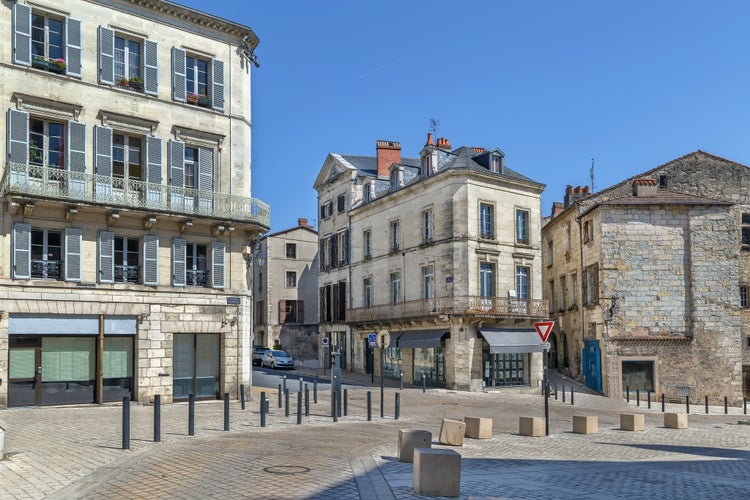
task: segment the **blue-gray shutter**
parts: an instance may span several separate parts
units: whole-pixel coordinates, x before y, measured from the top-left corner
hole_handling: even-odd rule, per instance
[[[211,246],[212,256],[212,273],[211,280],[213,288],[225,288],[225,254],[226,244],[222,242],[212,242]]]
[[[112,130],[113,129],[97,125],[94,126],[95,174],[95,192],[98,200],[108,200],[112,198]]]
[[[103,84],[114,84],[114,41],[115,35],[114,30],[100,26],[98,35],[99,39],[99,82]]]
[[[29,113],[9,108],[7,116],[8,132],[7,130],[8,142],[8,161],[12,163],[24,165],[28,163],[29,117]]]
[[[184,193],[184,173],[185,151],[185,146],[183,142],[174,140],[170,140],[168,144],[169,154],[169,175],[170,197],[170,208],[183,212],[185,208]]]
[[[161,208],[162,206],[162,190],[161,186],[162,180],[162,138],[147,136],[146,141],[146,180],[147,184],[146,201],[147,206]]]
[[[158,236],[148,234],[144,236],[143,251],[144,272],[143,273],[143,283],[146,285],[154,286],[158,285],[158,254],[159,240]]]
[[[30,279],[31,271],[31,225],[23,223],[15,223],[13,226],[13,279]]]
[[[78,228],[65,228],[65,281],[78,282],[82,281],[82,229]]]
[[[173,286],[178,287],[182,287],[186,286],[186,248],[187,244],[185,239],[179,238],[174,238],[173,241],[172,257],[173,269],[172,278]]]
[[[69,173],[69,178],[68,187],[70,194],[75,194],[75,197],[80,197],[86,194],[86,138],[85,136],[86,128],[85,124],[78,122],[68,121],[68,157],[67,162]]]
[[[172,47],[172,68],[173,100],[183,102],[185,102],[186,96],[186,51],[175,47]]]
[[[197,183],[199,202],[199,213],[208,214],[212,213],[213,203],[212,204],[213,192],[213,176],[214,172],[213,159],[213,149],[201,147],[198,150],[198,162]]]
[[[158,46],[157,42],[149,40],[144,40],[144,90],[146,94],[158,96]]]
[[[212,80],[211,101],[213,109],[224,112],[224,89],[225,85],[224,72],[224,62],[213,58],[211,62],[212,72]]]
[[[99,280],[98,278],[99,283],[114,283],[114,232],[106,231],[99,231],[99,264],[98,268]]]
[[[66,18],[65,36],[66,38],[66,71],[67,75],[74,76],[79,78],[83,75],[81,66],[82,62],[82,44],[81,21],[76,19]]]
[[[13,62],[20,65],[31,66],[32,49],[31,38],[31,7],[15,1],[13,5]]]

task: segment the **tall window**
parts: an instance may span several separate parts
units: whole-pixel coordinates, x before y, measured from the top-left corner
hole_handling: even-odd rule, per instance
[[[584,243],[594,242],[593,241],[593,224],[589,221],[585,221],[583,224],[583,239]]]
[[[575,273],[570,275],[571,283],[571,304],[573,305],[577,305],[578,301],[578,290],[577,273],[576,275]]]
[[[422,297],[426,299],[435,298],[435,286],[434,267],[431,265],[422,268]]]
[[[121,185],[114,186],[121,189],[125,188],[128,180],[132,180],[141,181],[143,172],[142,157],[142,139],[139,137],[129,136],[121,134],[113,134],[112,165],[114,179],[115,178],[123,179]]]
[[[485,297],[491,297],[495,295],[494,290],[494,265],[483,261],[480,265],[480,278],[479,282],[480,286],[480,296]]]
[[[296,244],[294,243],[286,243],[285,247],[286,253],[286,257],[289,259],[296,259]]]
[[[744,246],[750,246],[750,213],[743,213],[741,217],[741,244]]]
[[[372,258],[371,237],[371,231],[366,229],[363,233],[363,254],[365,259]]]
[[[32,165],[44,166],[52,168],[65,168],[65,127],[63,123],[34,118],[29,117],[29,145],[28,149],[29,159],[29,163]]]
[[[395,251],[399,249],[400,245],[400,224],[398,220],[394,220],[396,221],[391,221],[390,226],[390,241],[391,251]]]
[[[372,305],[372,278],[367,277],[363,281],[363,304],[366,308]]]
[[[208,280],[207,263],[207,246],[200,244],[188,244],[186,248],[186,285],[194,287],[205,287],[209,286]]]
[[[516,266],[516,294],[517,298],[522,299],[529,299],[530,269],[528,266]]]
[[[31,278],[59,280],[62,279],[61,267],[62,245],[62,233],[58,231],[39,229],[31,229]]]
[[[568,294],[566,276],[562,275],[559,279],[560,283],[561,294],[561,298],[560,307],[566,310],[568,301],[567,298],[567,292]]]
[[[549,294],[548,298],[549,306],[549,310],[550,312],[554,312],[555,308],[555,284],[554,280],[550,280],[549,283]]]
[[[346,199],[344,194],[338,196],[337,201],[337,209],[338,213],[340,213],[344,211],[346,207],[345,202]]]
[[[192,94],[200,96],[209,96],[208,85],[208,74],[209,64],[207,60],[202,59],[188,55],[186,58],[186,90],[188,94]]]
[[[741,286],[739,287],[740,295],[740,307],[745,308],[746,308],[750,307],[750,303],[749,301],[750,297],[749,295],[750,287],[746,286]]]
[[[297,275],[296,271],[287,271],[286,274],[286,288],[292,288],[296,287],[297,283]]]
[[[136,78],[142,80],[141,65],[141,42],[117,36],[116,35],[114,50],[114,72],[115,82],[122,79],[129,80]]]
[[[430,208],[422,212],[422,238],[423,242],[430,242],[433,238],[433,212]]]
[[[120,283],[138,283],[139,279],[139,240],[136,238],[120,237],[114,237],[114,264],[115,262],[114,272],[115,282]]]
[[[593,264],[586,267],[582,274],[582,288],[584,305],[592,305],[598,302],[599,296],[599,287],[598,264]]]
[[[515,227],[516,243],[521,244],[529,244],[529,213],[527,210],[517,209],[516,212],[515,223]]]
[[[51,59],[65,59],[64,33],[64,20],[52,18],[32,12],[32,54],[34,58]]]
[[[394,272],[390,274],[390,283],[391,299],[391,303],[396,303],[400,301],[401,297],[401,281],[400,272]]]
[[[501,170],[501,157],[497,155],[491,155],[490,158],[490,170],[495,173],[499,173]]]
[[[184,188],[193,189],[196,187],[195,177],[196,173],[196,168],[199,163],[199,152],[198,148],[186,146],[184,153],[185,157],[184,168]]]
[[[482,203],[480,206],[480,238],[490,239],[494,238],[494,209],[493,205]]]

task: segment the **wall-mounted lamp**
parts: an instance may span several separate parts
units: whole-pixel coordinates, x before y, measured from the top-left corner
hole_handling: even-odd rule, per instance
[[[108,223],[111,224],[112,224],[118,220],[119,220],[120,216],[119,212],[110,212],[108,216]]]
[[[187,230],[188,229],[193,227],[193,221],[188,219],[188,220],[183,221],[180,226],[180,230],[183,232]]]
[[[72,206],[68,208],[68,209],[65,216],[66,220],[69,220],[73,218],[78,212],[78,208],[73,206]]]
[[[222,224],[217,224],[212,227],[212,236],[216,236],[220,235],[224,233],[226,229],[226,226]]]
[[[145,230],[146,229],[151,229],[151,228],[157,221],[157,217],[155,216],[149,216],[145,218],[144,218],[143,222]]]

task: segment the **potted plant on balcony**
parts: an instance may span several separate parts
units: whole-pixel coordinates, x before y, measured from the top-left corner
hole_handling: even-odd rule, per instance
[[[117,81],[118,86],[124,88],[128,88],[129,84],[128,79],[124,77],[120,77]]]
[[[198,106],[209,108],[211,107],[211,98],[205,95],[200,95],[198,101]]]
[[[61,58],[56,58],[56,59],[49,61],[49,70],[56,73],[61,74],[65,73],[66,67],[67,67],[65,59]]]
[[[134,90],[139,92],[143,92],[144,88],[143,81],[140,77],[136,76],[129,78],[128,84],[130,88]]]
[[[187,93],[186,96],[186,101],[188,104],[197,105],[199,101],[200,97],[198,94],[191,93]]]
[[[39,69],[48,70],[49,70],[49,61],[45,58],[43,56],[35,55],[32,60],[32,67]]]

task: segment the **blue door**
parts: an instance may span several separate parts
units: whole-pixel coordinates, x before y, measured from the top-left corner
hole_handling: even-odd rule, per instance
[[[601,354],[599,344],[597,340],[585,340],[582,359],[583,363],[583,371],[586,386],[598,392],[601,392]]]

